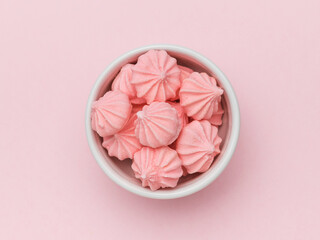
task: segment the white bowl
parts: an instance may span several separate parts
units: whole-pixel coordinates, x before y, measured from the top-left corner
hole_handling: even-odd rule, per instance
[[[159,199],[171,199],[183,197],[194,193],[206,187],[218,177],[228,164],[233,154],[237,144],[239,134],[240,122],[240,116],[238,103],[233,89],[228,79],[216,65],[208,59],[195,51],[180,46],[172,45],[164,45],[151,45],[138,48],[124,54],[111,63],[99,77],[93,87],[87,103],[86,114],[86,132],[89,145],[95,159],[104,172],[117,184],[129,191],[144,197]],[[92,103],[104,94],[110,88],[112,81],[124,64],[137,62],[137,57],[151,49],[163,49],[178,60],[178,64],[190,67],[196,71],[205,71],[210,75],[214,75],[218,81],[218,85],[224,89],[224,94],[222,102],[225,112],[223,119],[223,123],[219,130],[219,134],[223,139],[221,146],[221,152],[207,172],[200,174],[195,174],[182,178],[177,187],[170,189],[169,188],[152,191],[148,188],[143,188],[139,180],[135,178],[131,168],[131,160],[120,161],[112,157],[108,156],[107,151],[101,146],[101,138],[91,128],[91,123],[90,116]]]

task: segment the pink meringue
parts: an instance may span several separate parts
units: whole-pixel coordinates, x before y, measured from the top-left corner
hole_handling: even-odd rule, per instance
[[[169,99],[176,97],[176,93],[180,86],[180,70],[177,64],[176,59],[169,56],[166,51],[162,50],[151,50],[146,53],[140,56],[135,66],[132,68],[133,72],[131,83],[133,84],[137,93],[137,98],[144,98],[149,105],[151,102],[158,101],[163,102]]]
[[[211,165],[213,161],[215,156],[220,153],[219,147],[222,140],[218,135],[218,131],[217,127],[211,125],[209,121],[205,120],[200,121],[194,120],[182,129],[181,133],[177,141],[176,145],[176,149],[182,162],[182,165],[186,168],[187,172],[191,174],[197,172],[204,172],[208,170]]]
[[[204,73],[193,72],[190,76],[183,81],[180,91],[180,103],[184,108],[188,116],[193,118],[197,120],[208,119],[212,117],[213,113],[218,111],[218,104],[221,100],[221,96],[223,93],[222,89],[216,85],[216,80]]]
[[[123,160],[129,158],[133,159],[133,154],[143,147],[142,146],[137,138],[136,139],[135,132],[135,127],[134,123],[137,118],[137,117],[136,113],[132,113],[131,116],[128,121],[122,129],[118,132],[113,135],[104,137],[103,140],[102,146],[106,148],[107,149],[110,156],[114,156],[118,158],[119,160]]]
[[[213,114],[212,116],[208,121],[212,124],[216,126],[220,126],[222,123],[222,117],[224,113],[224,110],[222,108],[221,101],[218,105],[218,111],[214,113]]]
[[[113,90],[118,90],[124,93],[128,96],[132,103],[137,104],[145,103],[145,100],[141,98],[137,98],[136,96],[136,92],[134,88],[131,83],[132,75],[132,67],[135,65],[131,64],[127,64],[121,68],[120,72],[116,77],[113,82],[111,88]]]
[[[151,190],[154,191],[160,188],[175,187],[177,183],[183,172],[181,166],[181,161],[178,156],[177,152],[165,146],[165,147],[156,148],[144,147],[139,151],[135,153],[132,165],[133,170],[136,178],[141,179],[143,187],[150,187]]]
[[[137,112],[137,116],[135,133],[137,137],[142,145],[151,147],[156,148],[161,146],[165,146],[170,144],[177,139],[181,129],[180,123],[176,109],[169,104],[164,102],[154,102],[149,105],[145,105],[141,111]]]
[[[91,119],[91,123],[92,129],[96,131],[101,137],[112,135],[119,131],[125,124],[129,118],[132,106],[127,95],[119,91],[109,91],[102,97],[98,100],[93,103],[92,106]]]

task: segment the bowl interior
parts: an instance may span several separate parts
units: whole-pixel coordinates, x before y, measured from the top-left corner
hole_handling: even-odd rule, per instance
[[[222,98],[222,105],[224,110],[223,123],[219,128],[219,135],[223,140],[220,147],[222,152],[217,156],[209,170],[207,172],[200,174],[193,174],[181,178],[176,188],[170,189],[171,188],[157,190],[157,194],[168,193],[176,191],[183,191],[183,189],[200,181],[215,170],[223,157],[227,145],[230,137],[231,129],[231,109],[227,91],[225,91]],[[139,188],[142,188],[140,180],[136,179],[131,168],[132,161],[128,159],[121,161],[113,157],[108,156],[107,151],[102,146],[102,138],[96,133],[92,131],[95,143],[99,152],[103,157],[105,164],[109,165],[118,175],[120,177]],[[120,70],[122,66],[128,63],[136,63],[137,59],[143,52],[137,52],[136,54],[132,54],[127,58],[120,61],[104,75],[98,90],[93,100],[96,100],[105,94],[110,88],[113,80]],[[191,56],[182,52],[165,49],[171,56],[177,59],[178,64],[188,67],[199,72],[205,72],[216,78],[219,86],[224,88],[223,84],[216,75],[215,72],[199,61]],[[143,191],[152,191],[147,188],[143,188]]]

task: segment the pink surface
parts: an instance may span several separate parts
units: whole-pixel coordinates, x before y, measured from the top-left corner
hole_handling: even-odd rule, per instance
[[[319,182],[320,154],[319,150],[320,116],[320,4],[319,0],[293,1],[260,1],[254,0],[232,1],[162,1],[156,5],[151,1],[42,1],[38,0],[24,1],[5,0],[0,2],[0,111],[0,153],[0,239],[167,239],[172,236],[181,239],[320,239],[320,186]],[[233,84],[239,100],[242,120],[239,144],[231,163],[217,180],[203,191],[182,199],[166,201],[145,199],[125,191],[109,180],[93,159],[86,141],[84,123],[84,116],[86,101],[95,79],[111,61],[123,53],[136,47],[154,43],[171,43],[186,46],[202,53],[214,61],[227,75]]]

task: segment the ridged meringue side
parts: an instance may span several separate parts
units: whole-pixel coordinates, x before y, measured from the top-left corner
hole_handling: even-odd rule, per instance
[[[170,144],[177,139],[181,129],[179,118],[176,109],[169,104],[164,102],[154,102],[149,105],[145,105],[141,111],[137,112],[137,116],[135,133],[137,137],[142,145],[151,147],[156,148],[161,146],[165,146]]]
[[[189,77],[190,75],[193,71],[193,70],[189,68],[184,66],[178,65],[179,68],[181,72],[180,74],[180,78],[179,78],[182,85],[183,80]]]
[[[208,170],[211,165],[213,161],[215,156],[220,153],[219,147],[222,140],[218,135],[218,128],[212,125],[211,125],[209,121],[205,120],[200,121],[194,120],[182,129],[181,133],[177,141],[176,145],[176,149],[182,162],[182,165],[186,168],[187,172],[191,174],[197,172],[204,172]]]
[[[158,101],[163,102],[169,99],[176,97],[176,93],[180,86],[180,70],[177,64],[176,59],[169,56],[166,51],[162,50],[151,50],[146,53],[140,56],[136,64],[132,69],[133,73],[131,82],[135,88],[138,98],[144,98],[149,105],[151,102]]]
[[[186,115],[184,110],[179,103],[175,102],[166,102],[168,103],[174,108],[175,108],[178,114],[178,116],[180,123],[182,129],[188,122],[188,116]]]
[[[129,97],[130,101],[134,104],[141,104],[146,102],[145,99],[139,98],[137,98],[135,89],[132,85],[131,83],[132,75],[132,69],[134,65],[132,64],[127,64],[123,66],[118,74],[115,78],[112,84],[111,89],[114,90],[118,90],[124,93]]]
[[[166,102],[168,103],[173,107],[175,108],[178,114],[178,116],[180,124],[181,129],[185,126],[186,126],[189,120],[187,115],[185,113],[183,109],[179,103],[175,102]],[[170,148],[175,149],[176,147],[176,140],[171,144],[169,146]],[[180,130],[179,133],[181,132]]]
[[[218,105],[218,111],[214,113],[213,113],[212,117],[208,120],[212,125],[219,126],[222,124],[222,117],[224,113],[224,109],[223,111],[221,101]]]
[[[179,76],[180,84],[182,84],[183,80],[189,77],[190,75],[193,71],[192,69],[179,65],[178,66],[181,72],[180,73],[180,78]],[[179,88],[176,93],[176,97],[175,97],[169,100],[174,101],[179,99],[179,92],[180,88]]]
[[[222,89],[216,85],[216,80],[212,77],[205,73],[193,72],[190,76],[183,81],[180,91],[180,103],[184,108],[188,116],[193,118],[197,120],[208,119],[212,117],[213,113],[218,111],[218,104],[221,100],[221,96],[223,93]]]
[[[130,99],[136,97],[136,93],[134,88],[131,83],[132,73],[132,67],[135,65],[131,64],[127,64],[123,66],[118,74],[115,78],[112,84],[111,89],[114,90],[118,90],[126,94]]]
[[[119,160],[123,160],[129,158],[133,159],[133,154],[143,147],[142,146],[137,138],[136,139],[135,132],[135,124],[134,124],[137,117],[136,113],[131,113],[131,116],[128,121],[122,129],[118,132],[113,135],[104,137],[103,140],[102,146],[107,149],[110,156],[114,156],[118,158]]]
[[[181,161],[176,151],[169,148],[170,147],[164,147],[156,148],[144,147],[140,150],[134,154],[134,160],[133,158],[132,168],[134,172],[136,178],[140,179],[143,187],[150,187],[151,190],[154,191],[160,188],[172,187],[171,188],[176,186],[180,177],[181,177],[183,172],[181,166]]]
[[[101,137],[109,136],[114,134],[123,128],[129,117],[132,108],[131,104],[127,95],[117,90],[115,91],[109,91],[102,97],[98,101],[93,102],[92,106],[91,119],[91,123],[92,129],[96,131]]]

